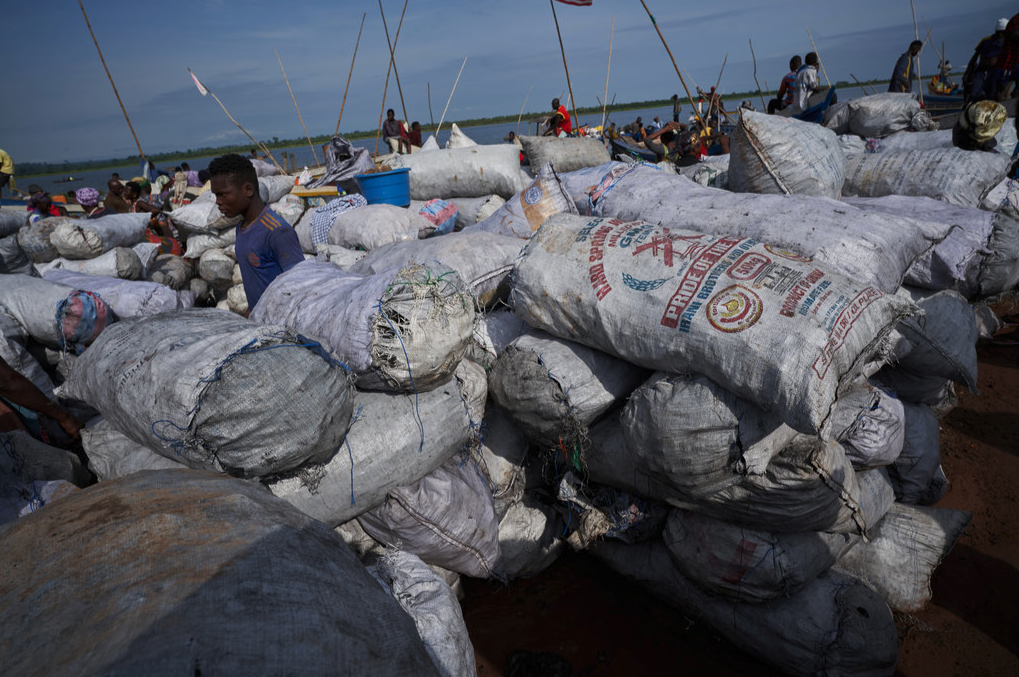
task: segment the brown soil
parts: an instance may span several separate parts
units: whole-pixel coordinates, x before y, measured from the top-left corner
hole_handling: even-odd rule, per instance
[[[1019,410],[1019,348],[981,344],[978,348],[980,358],[979,395],[961,391],[957,408],[941,421],[942,464],[951,486],[938,506],[972,511],[974,517],[964,534],[934,575],[932,600],[921,613],[895,615],[901,641],[897,677],[914,677],[1019,675]],[[466,593],[463,609],[481,677],[500,677],[513,651],[550,652],[569,661],[570,671],[505,671],[515,675],[566,675],[590,677],[632,675],[773,675],[779,673],[744,653],[703,624],[690,622],[682,613],[656,599],[638,585],[617,576],[587,554],[567,554],[539,577],[502,584],[464,578]]]

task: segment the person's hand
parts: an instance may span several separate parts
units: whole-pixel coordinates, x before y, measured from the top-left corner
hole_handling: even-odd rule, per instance
[[[80,430],[84,427],[84,423],[71,415],[70,413],[63,411],[56,419],[61,428],[74,440],[80,439]]]

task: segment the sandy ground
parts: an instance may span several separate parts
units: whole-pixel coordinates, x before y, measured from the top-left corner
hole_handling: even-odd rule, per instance
[[[951,485],[938,506],[971,511],[974,517],[961,539],[934,574],[932,600],[921,613],[895,615],[901,644],[896,675],[903,677],[1019,675],[1019,415],[1019,348],[980,344],[979,395],[961,390],[957,408],[941,421],[942,464]],[[467,594],[462,605],[481,677],[665,675],[779,675],[700,623],[694,623],[635,584],[617,576],[587,554],[567,554],[539,577],[511,582],[508,586],[486,581],[464,579]],[[527,670],[520,667],[529,660],[540,667]],[[547,651],[555,656],[534,656]]]

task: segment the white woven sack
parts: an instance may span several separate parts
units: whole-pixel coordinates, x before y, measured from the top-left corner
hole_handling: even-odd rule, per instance
[[[937,417],[929,405],[904,402],[905,418],[905,437],[903,451],[890,468],[890,473],[896,493],[896,498],[900,503],[931,505],[941,498],[946,488],[940,462],[940,432]]]
[[[431,472],[457,451],[471,444],[476,433],[457,379],[451,379],[439,387],[419,394],[356,391],[354,397],[355,416],[342,446],[325,464],[310,465],[266,482],[270,491],[312,517],[331,526],[337,526],[382,503],[390,489],[413,483]]]
[[[523,464],[527,456],[529,446],[525,438],[498,406],[486,407],[486,414],[483,422],[480,453],[485,471],[491,483],[496,512],[500,519],[504,517],[508,508],[522,498],[524,493],[524,469]]]
[[[445,145],[445,148],[449,149],[473,147],[479,145],[471,139],[460,129],[456,123],[453,123],[451,127],[450,136]]]
[[[381,588],[336,534],[250,483],[192,470],[141,472],[78,492],[15,524],[5,532],[0,590],[6,612],[0,620],[0,673],[141,675],[163,677],[182,674],[245,675],[263,674],[438,675],[410,619],[386,591]],[[30,568],[18,564],[29,550],[39,557]],[[44,617],[47,621],[20,627],[28,617]]]
[[[848,102],[849,118],[848,125],[850,133],[867,138],[882,138],[909,128],[913,117],[922,109],[916,94],[908,93],[882,93],[854,99]]]
[[[243,216],[227,217],[223,216],[218,207],[215,196],[210,190],[198,197],[189,204],[178,207],[167,214],[175,226],[191,233],[215,235],[226,229],[238,225],[242,220]]]
[[[471,231],[476,230],[527,239],[533,234],[550,215],[561,213],[577,214],[576,207],[568,194],[562,186],[554,167],[549,163],[539,169],[538,175],[527,188],[509,200],[483,221],[467,229]]]
[[[22,211],[8,210],[0,209],[0,238],[5,238],[16,233],[23,227],[28,225],[29,212],[26,210]]]
[[[28,336],[27,332],[9,315],[0,313],[0,357],[13,369],[26,378],[49,399],[53,399],[54,384],[50,376],[35,357],[25,347]]]
[[[783,194],[815,195],[839,198],[845,176],[845,157],[835,133],[820,125],[783,117],[743,110],[731,138],[728,177],[729,188],[736,192]]]
[[[848,458],[855,468],[868,468],[892,464],[901,453],[905,435],[905,416],[902,402],[887,392],[862,381],[851,390],[841,396],[834,414],[833,433],[842,446]]]
[[[130,247],[146,239],[145,232],[149,222],[149,214],[140,213],[136,214],[116,214],[94,219],[82,219],[61,222],[51,234],[50,240],[61,256],[71,259],[91,259],[116,247]]]
[[[37,269],[44,277],[48,271],[63,270],[90,276],[112,277],[129,280],[137,280],[143,277],[144,267],[138,255],[132,248],[118,247],[94,258],[82,260],[73,260],[62,258],[55,259],[51,262],[37,265]]]
[[[328,234],[329,243],[351,249],[364,249],[370,251],[391,243],[418,239],[423,231],[428,232],[434,229],[434,225],[418,213],[405,208],[387,204],[370,204],[365,206],[343,212],[336,217]]]
[[[794,254],[752,239],[711,236],[636,222],[586,218],[561,214],[550,217],[528,243],[511,276],[511,307],[528,323],[563,338],[577,341],[642,366],[676,372],[698,371],[733,392],[779,415],[785,423],[802,432],[824,432],[840,385],[855,378],[866,363],[881,358],[883,338],[899,319],[916,311],[911,302],[837,275]]]
[[[546,446],[582,444],[587,435],[587,427],[611,407],[629,395],[646,377],[647,371],[627,362],[575,342],[557,338],[539,330],[534,330],[516,339],[504,349],[492,369],[489,379],[490,394],[493,400],[517,426],[528,441]]]
[[[519,239],[483,232],[464,232],[417,240],[392,243],[373,250],[348,268],[352,273],[373,274],[389,269],[403,267],[415,263],[438,268],[455,270],[483,307],[508,294],[506,279],[523,245]]]
[[[392,489],[380,505],[358,516],[358,523],[375,539],[391,547],[398,547],[416,555],[426,562],[461,574],[479,578],[501,578],[503,574],[499,541],[499,528],[488,479],[473,456],[468,454],[454,454],[438,468],[413,484]]]
[[[4,275],[0,284],[0,314],[6,314],[15,320],[31,338],[54,350],[72,350],[79,353],[113,320],[105,303],[87,292],[56,282],[26,275]]]
[[[316,245],[316,254],[315,259],[321,262],[327,262],[338,267],[342,270],[350,270],[352,266],[365,256],[367,252],[348,249],[337,245],[325,244]]]
[[[280,169],[273,163],[262,160],[251,158],[248,159],[256,170],[256,176],[261,177],[278,175],[280,173]]]
[[[924,375],[936,375],[966,386],[972,392],[977,392],[978,355],[975,348],[979,333],[972,307],[963,297],[953,291],[933,292],[908,288],[904,288],[925,314],[922,318],[911,318],[900,323],[898,330],[914,345],[910,351],[898,359],[897,368]]]
[[[249,309],[246,294],[244,290],[243,284],[236,284],[227,290],[227,301],[231,311],[241,315],[247,314]]]
[[[0,274],[20,274],[31,275],[33,270],[33,265],[32,261],[19,244],[17,234],[12,234],[5,237],[0,237]]]
[[[358,378],[361,388],[426,391],[445,382],[464,356],[474,325],[474,304],[455,271],[415,265],[367,276],[346,272],[329,263],[306,260],[282,274],[268,287],[250,314],[256,322],[284,325],[323,339]]]
[[[270,204],[269,207],[277,214],[283,218],[286,222],[292,226],[296,225],[305,211],[305,205],[303,199],[296,195],[290,194],[286,194],[279,200]]]
[[[451,200],[458,209],[457,220],[454,230],[459,231],[484,220],[504,204],[506,200],[496,194],[474,198],[458,198]]]
[[[625,220],[641,220],[667,227],[719,235],[733,235],[753,238],[802,255],[859,283],[872,284],[887,294],[897,289],[910,266],[936,243],[945,239],[951,225],[908,218],[907,214],[894,218],[847,209],[845,204],[825,197],[739,194],[699,186],[683,177],[669,175],[641,165],[624,172],[608,174],[593,189],[598,196],[593,205],[594,214]]]
[[[510,580],[535,576],[551,566],[567,549],[567,542],[562,536],[566,530],[565,522],[555,508],[529,496],[511,504],[506,510],[499,524],[500,547],[506,578]]]
[[[530,330],[529,325],[505,307],[500,306],[488,313],[479,316],[468,352],[468,358],[490,370],[506,346],[518,337]]]
[[[117,430],[105,420],[101,420],[95,425],[81,431],[82,446],[88,459],[89,470],[101,481],[113,480],[144,470],[157,470],[182,469],[188,467],[181,462],[164,456],[149,448],[139,444]]]
[[[68,270],[54,269],[44,274],[45,279],[98,294],[117,315],[120,319],[172,311],[193,306],[193,299],[190,294],[181,294],[164,285],[142,280],[129,280],[84,274]]]
[[[604,143],[597,139],[581,137],[573,138],[561,138],[546,136],[523,136],[519,139],[531,167],[541,167],[550,162],[561,172],[570,172],[587,167],[598,166],[610,161],[611,157]]]
[[[893,194],[931,197],[958,206],[978,207],[986,194],[1004,178],[1010,164],[1008,156],[1003,154],[965,151],[954,147],[920,151],[851,155],[846,162],[846,178],[842,194],[848,197],[879,197]]]
[[[260,196],[265,204],[270,204],[278,202],[293,190],[294,186],[294,177],[283,174],[277,174],[277,175],[263,176],[258,177],[259,190]]]
[[[930,582],[935,569],[950,552],[972,518],[972,513],[953,509],[924,507],[895,503],[870,535],[869,541],[857,544],[841,556],[834,568],[860,579],[881,595],[892,609],[904,613],[914,613],[923,609],[932,596]]]
[[[199,259],[203,253],[210,249],[225,248],[236,243],[236,227],[230,227],[222,230],[215,234],[198,234],[187,237],[185,257],[191,259]]]
[[[681,574],[661,541],[628,545],[606,540],[591,551],[618,574],[638,582],[656,596],[676,607],[688,617],[703,622],[727,638],[742,650],[794,677],[815,677],[819,674],[864,675],[885,675],[893,673],[899,657],[899,641],[895,623],[889,608],[878,594],[856,578],[828,570],[791,597],[781,597],[758,604],[750,604],[723,598],[706,592]]]
[[[519,152],[516,146],[505,144],[427,151],[397,156],[389,163],[394,168],[410,168],[409,179],[411,199],[426,200],[436,198],[479,197],[495,194],[508,199],[525,188],[520,175]]]
[[[219,248],[215,248],[204,251],[198,261],[197,274],[216,289],[223,290],[233,285],[233,271],[236,261]]]
[[[138,443],[192,467],[213,469],[250,478],[280,472],[311,462],[324,462],[335,452],[350,423],[352,392],[347,373],[318,343],[284,327],[258,324],[215,309],[191,309],[154,316],[128,319],[111,325],[73,365],[62,394],[88,403],[103,414],[110,424]]]

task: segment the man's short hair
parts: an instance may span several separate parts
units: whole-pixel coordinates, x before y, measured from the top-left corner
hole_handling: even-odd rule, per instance
[[[141,187],[137,182],[133,181],[129,181],[124,184],[125,190],[130,190],[140,195],[141,191]]]
[[[387,116],[390,114],[394,114],[395,116],[395,112],[394,109],[391,108],[386,111]]]
[[[217,176],[226,176],[237,185],[242,185],[246,183],[251,183],[257,191],[258,181],[255,169],[249,159],[236,154],[228,154],[216,158],[209,163],[208,170],[211,178]]]
[[[915,40],[910,43],[910,49],[917,48],[922,48],[923,44],[923,42],[918,40]]]
[[[554,98],[551,104],[553,108],[558,108],[560,104],[560,102],[558,98]]]
[[[799,68],[802,64],[802,58],[798,55],[794,55],[790,60],[789,64],[790,70],[795,70]]]
[[[814,65],[814,66],[818,65],[818,58],[816,52],[811,52],[806,54],[805,59],[805,63],[809,65]]]

